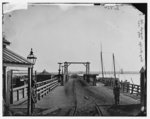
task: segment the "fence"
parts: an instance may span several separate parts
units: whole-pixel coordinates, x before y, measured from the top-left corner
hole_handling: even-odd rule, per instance
[[[37,86],[37,94],[38,100],[42,99],[40,98],[47,94],[49,93],[47,92],[49,92],[53,89],[58,86],[58,80],[59,79],[55,78],[54,79],[43,81],[36,84]]]
[[[58,86],[58,79],[56,78],[52,78],[54,79],[49,79],[45,81],[39,82],[36,83],[36,88],[37,86],[36,90],[37,98],[39,101],[41,98],[42,97],[52,90],[53,89]],[[13,88],[12,92],[11,93],[12,97],[11,95],[11,102],[12,104],[21,100],[24,99],[26,100],[28,96],[28,85],[23,85],[25,86],[16,87],[18,88]]]
[[[28,85],[25,85],[20,87],[14,88],[13,89],[11,101],[12,103],[20,100],[21,99],[28,97],[27,96],[27,91]]]
[[[141,91],[141,89],[140,85],[131,84],[128,82],[120,82],[121,90],[124,94],[125,93],[136,94],[137,96],[140,95]],[[114,80],[115,82],[114,78],[107,79],[101,78],[100,78],[97,80],[105,84],[105,86],[108,86],[113,87],[114,85]]]

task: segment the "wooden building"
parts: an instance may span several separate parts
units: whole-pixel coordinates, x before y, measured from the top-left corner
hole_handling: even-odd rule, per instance
[[[84,80],[90,85],[96,86],[96,76],[99,74],[84,74],[83,77]]]
[[[8,49],[7,46],[11,45],[10,44],[9,40],[8,42],[3,36],[3,56],[2,54],[3,62],[3,90],[3,115],[8,115],[6,114],[9,109],[11,97],[12,87],[12,69],[15,68],[25,68],[28,72],[28,81],[31,80],[31,71],[32,63],[30,62],[25,58]]]
[[[39,82],[50,79],[52,78],[52,74],[48,72],[45,70],[44,69],[41,73],[37,74],[37,82]]]

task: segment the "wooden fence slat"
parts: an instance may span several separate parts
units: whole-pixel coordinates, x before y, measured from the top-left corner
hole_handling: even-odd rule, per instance
[[[121,89],[123,92],[124,93],[136,94],[138,95],[136,96],[141,95],[141,86],[136,84],[132,84],[128,83],[120,82]],[[108,80],[108,86],[114,87],[113,86],[113,82],[111,79],[110,82]],[[98,79],[99,82],[101,82],[105,84],[105,81],[102,79]]]
[[[14,101],[12,102],[17,101],[18,101],[22,98],[24,98],[28,96],[28,92],[27,88],[28,90],[28,85],[26,85],[19,87],[15,88],[14,87],[12,91],[13,93],[16,92],[16,97],[14,95],[12,100]],[[51,86],[55,85],[57,82],[58,84],[58,82],[57,78],[52,78],[54,79],[49,79],[45,81],[39,82],[35,85],[38,87],[37,89],[44,90],[47,94],[51,89]],[[39,95],[37,96],[38,100],[40,100]],[[37,94],[38,94],[38,90],[37,90]],[[16,100],[14,99],[16,98]]]
[[[19,101],[19,90],[17,90],[17,101]]]

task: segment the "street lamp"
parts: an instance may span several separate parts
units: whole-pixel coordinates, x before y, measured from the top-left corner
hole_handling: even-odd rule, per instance
[[[32,64],[32,66],[35,64],[37,57],[35,57],[33,53],[32,48],[31,49],[30,53],[27,58],[29,62],[30,61]]]
[[[28,115],[32,115],[33,111],[33,109],[35,101],[35,97],[34,96],[36,92],[35,91],[35,86],[34,88],[35,82],[33,78],[33,67],[36,61],[37,57],[35,57],[33,53],[32,48],[31,49],[30,53],[27,57],[28,61],[32,62],[31,63],[31,67],[29,68],[28,69],[29,80],[28,81]]]

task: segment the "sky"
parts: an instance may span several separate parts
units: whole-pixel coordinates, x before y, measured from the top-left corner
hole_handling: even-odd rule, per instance
[[[145,62],[144,56],[145,52],[144,47],[144,41],[141,37],[145,37],[142,30],[140,36],[138,34],[143,26],[142,25],[138,25],[139,21],[143,20],[145,16],[139,11],[131,5],[121,5],[117,7],[115,6],[111,8],[104,6],[74,5],[76,6],[70,5],[67,6],[63,5],[28,5],[28,9],[23,9],[15,10],[8,12],[4,14],[3,34],[4,34],[7,40],[11,42],[11,44],[8,48],[14,51],[24,57],[27,57],[29,53],[31,48],[33,48],[33,51],[37,58],[36,63],[34,67],[37,71],[42,71],[45,69],[50,72],[58,72],[58,62],[66,62],[64,61],[73,62],[90,62],[90,71],[101,71],[100,54],[101,48],[103,52],[104,71],[113,71],[113,65],[112,52],[115,56],[116,71],[122,69],[126,71],[139,71]],[[69,65],[69,71],[85,71],[85,65]],[[142,48],[139,44],[140,41],[142,44]],[[141,56],[143,59],[141,62]]]

